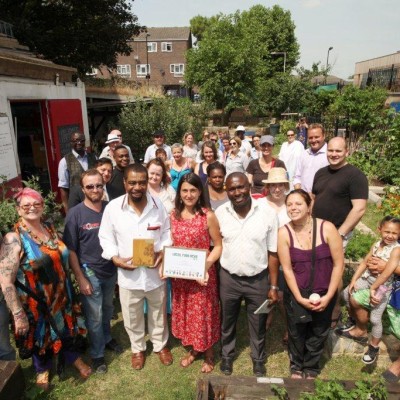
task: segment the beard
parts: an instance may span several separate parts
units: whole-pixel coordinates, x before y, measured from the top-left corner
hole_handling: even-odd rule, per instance
[[[131,202],[138,203],[143,199],[144,193],[142,193],[140,197],[129,196],[131,197],[129,198],[133,201]]]

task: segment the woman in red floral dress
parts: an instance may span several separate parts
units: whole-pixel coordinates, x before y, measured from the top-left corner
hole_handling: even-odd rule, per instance
[[[200,353],[204,353],[204,362],[200,371],[210,373],[214,369],[213,345],[220,339],[220,314],[216,268],[215,263],[220,257],[222,249],[222,241],[217,219],[212,211],[206,208],[203,193],[203,186],[199,177],[192,172],[182,177],[179,184],[175,201],[175,209],[171,214],[171,227],[173,246],[210,250],[211,240],[213,244],[213,249],[208,255],[206,263],[207,274],[205,280],[198,280],[172,279],[173,292],[172,303],[172,332],[175,337],[181,339],[183,346],[191,346],[192,348],[181,361],[181,367],[189,367]]]

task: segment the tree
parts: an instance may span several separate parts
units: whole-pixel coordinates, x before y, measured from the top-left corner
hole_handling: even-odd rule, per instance
[[[269,9],[258,4],[249,10],[228,15],[220,14],[205,20],[198,17],[191,21],[195,32],[199,33],[198,48],[190,49],[187,55],[187,65],[185,77],[188,86],[199,86],[201,95],[229,114],[234,108],[250,104],[254,107],[260,109],[264,99],[257,97],[264,82],[283,70],[284,59],[270,54],[274,52],[286,52],[286,71],[289,72],[297,64],[299,56],[299,47],[294,32],[295,27],[289,12],[276,5]]]
[[[127,41],[139,33],[142,28],[137,23],[137,17],[131,13],[131,6],[127,0],[103,0],[95,2],[88,0],[49,0],[45,1],[41,0],[18,1],[14,0],[0,0],[0,8],[2,12],[2,18],[14,25],[14,34],[21,44],[27,45],[33,52],[56,63],[77,68],[80,75],[102,64],[112,68],[116,66],[117,53],[129,55],[131,50]]]

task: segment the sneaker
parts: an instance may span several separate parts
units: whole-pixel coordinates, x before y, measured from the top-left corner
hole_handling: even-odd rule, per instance
[[[116,353],[116,354],[120,354],[124,351],[121,345],[117,343],[115,339],[111,339],[105,346],[107,349],[112,351]]]
[[[346,323],[340,328],[339,329],[344,332],[352,330],[356,325],[356,321],[351,317],[349,316]]]
[[[103,374],[107,372],[107,367],[105,363],[104,357],[99,357],[101,358],[96,358],[92,359],[92,366],[95,373]]]
[[[375,347],[369,344],[367,352],[364,355],[362,359],[363,363],[369,365],[367,364],[371,364],[375,362],[379,353],[379,347]]]

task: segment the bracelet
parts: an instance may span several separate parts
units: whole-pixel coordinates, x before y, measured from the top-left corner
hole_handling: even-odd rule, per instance
[[[270,285],[270,289],[279,291],[279,287],[278,286]]]
[[[23,308],[22,307],[15,312],[13,312],[14,317],[15,316],[21,313],[22,310],[23,312]]]

